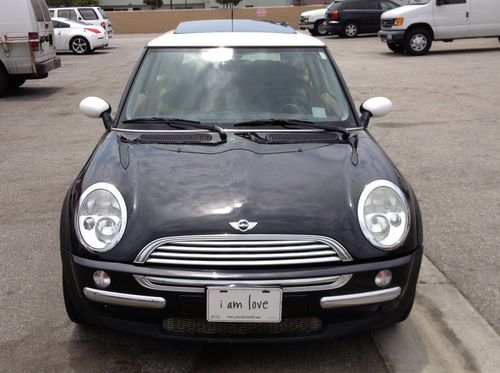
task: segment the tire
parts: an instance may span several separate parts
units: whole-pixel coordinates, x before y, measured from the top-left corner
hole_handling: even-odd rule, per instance
[[[26,80],[25,78],[11,77],[13,76],[11,76],[8,81],[8,89],[10,90],[14,90],[18,88],[24,84]]]
[[[356,22],[349,21],[344,24],[344,25],[342,29],[342,36],[348,38],[353,38],[359,35],[359,27]]]
[[[77,37],[72,38],[70,42],[70,49],[74,54],[81,55],[89,53],[91,49],[90,45],[88,41],[88,40],[83,37],[79,36],[75,36]]]
[[[84,318],[80,315],[75,307],[73,302],[71,298],[70,292],[68,288],[68,286],[63,274],[63,292],[64,302],[66,310],[66,312],[68,316],[71,321],[77,324],[84,325],[88,325],[88,324]]]
[[[414,56],[418,56],[425,55],[429,50],[432,44],[432,35],[427,29],[417,28],[409,31],[405,34],[404,43],[403,43],[405,51],[409,54]]]
[[[315,21],[314,28],[315,35],[320,36],[325,36],[329,33],[324,25],[325,20],[323,18],[322,20]]]
[[[0,97],[4,95],[6,92],[8,88],[9,77],[7,73],[1,63],[0,64]]]
[[[400,44],[396,43],[387,43],[388,48],[392,51],[396,53],[404,53],[404,46]]]

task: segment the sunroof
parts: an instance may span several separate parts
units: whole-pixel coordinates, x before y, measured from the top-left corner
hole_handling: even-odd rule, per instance
[[[259,21],[243,19],[223,19],[221,20],[213,20],[193,21],[183,22],[178,25],[175,31],[176,34],[203,33],[218,32],[254,32],[275,33],[294,34],[295,30],[286,24],[278,23],[267,21]]]

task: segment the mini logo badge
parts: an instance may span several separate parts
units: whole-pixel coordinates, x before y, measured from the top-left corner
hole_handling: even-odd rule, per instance
[[[233,228],[242,232],[245,232],[250,230],[254,228],[258,223],[256,222],[250,222],[246,220],[243,219],[236,222],[231,222],[229,223]]]

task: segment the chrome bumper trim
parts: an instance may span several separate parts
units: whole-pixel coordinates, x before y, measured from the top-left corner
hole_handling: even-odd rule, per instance
[[[85,287],[83,290],[85,297],[90,300],[96,302],[116,305],[123,306],[144,308],[157,309],[163,309],[166,303],[165,299],[161,297],[144,296],[124,293],[112,292]]]
[[[320,303],[321,308],[326,309],[354,306],[373,304],[390,301],[396,299],[401,293],[401,287],[390,288],[376,291],[361,293],[325,297],[321,298]]]

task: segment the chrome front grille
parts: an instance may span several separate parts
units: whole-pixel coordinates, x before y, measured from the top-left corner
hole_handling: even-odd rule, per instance
[[[344,261],[351,261],[352,258],[342,245],[331,238],[320,236],[298,235],[256,235],[244,234],[242,235],[216,235],[168,237],[156,240],[149,244],[140,252],[135,261],[136,264],[149,264],[173,267],[179,266],[184,267],[222,268],[233,267],[243,268],[270,267],[278,267],[298,265],[305,267],[309,265],[330,263]]]
[[[381,22],[381,29],[391,29],[394,23],[394,19],[382,19]]]
[[[316,332],[320,330],[322,326],[321,320],[313,317],[284,318],[281,322],[277,323],[218,323],[208,322],[205,318],[185,317],[171,317],[163,320],[163,327],[168,333],[199,335],[284,335],[299,334]]]

